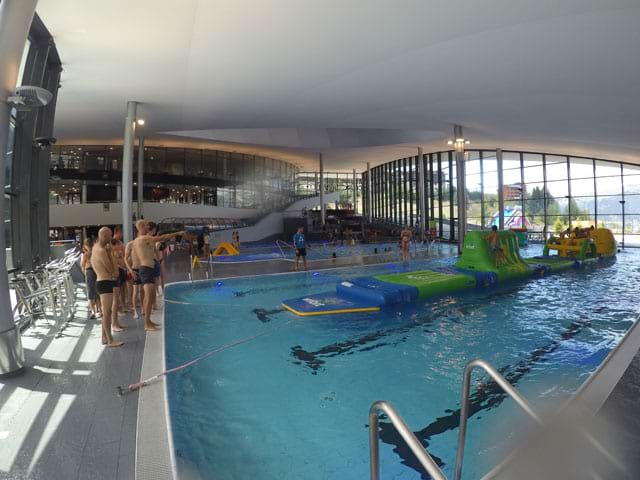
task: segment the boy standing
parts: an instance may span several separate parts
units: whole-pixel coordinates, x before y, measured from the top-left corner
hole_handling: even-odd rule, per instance
[[[307,269],[306,256],[306,242],[305,237],[303,232],[305,228],[299,227],[296,234],[294,234],[293,238],[293,242],[295,250],[296,255],[295,270],[297,271],[299,267],[299,262],[302,257],[303,265],[305,271]]]

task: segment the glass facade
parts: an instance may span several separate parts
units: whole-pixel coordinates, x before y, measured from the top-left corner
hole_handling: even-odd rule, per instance
[[[357,173],[333,172],[324,172],[324,179],[325,193],[340,192],[340,199],[336,208],[356,212],[362,212],[363,205],[362,200],[363,190],[362,175]],[[296,178],[296,196],[314,196],[319,194],[320,188],[320,176],[319,172],[299,172]]]
[[[144,179],[144,202],[186,203],[238,208],[277,209],[292,201],[295,195],[297,168],[292,164],[275,159],[226,151],[156,147],[145,147]],[[54,204],[104,202],[116,202],[120,200],[120,185],[122,165],[122,146],[93,146],[65,145],[52,148],[50,159],[50,189],[49,202]],[[134,153],[134,180],[137,179],[137,146]],[[137,201],[137,188],[133,189],[133,199]]]
[[[498,204],[499,183],[498,161],[495,150],[467,150],[465,154],[467,213],[468,230],[486,228],[498,224],[502,214],[505,228],[527,227],[532,238],[541,240],[564,229],[596,225],[611,229],[620,243],[629,246],[640,246],[640,165],[591,158],[531,152],[502,151],[502,166],[504,210],[499,213]],[[376,221],[415,226],[419,216],[416,185],[417,157],[387,162],[371,169],[372,189],[372,204],[364,207]],[[443,239],[456,240],[457,205],[455,154],[451,151],[425,153],[425,189],[430,227]],[[368,173],[364,172],[363,183],[366,187]]]

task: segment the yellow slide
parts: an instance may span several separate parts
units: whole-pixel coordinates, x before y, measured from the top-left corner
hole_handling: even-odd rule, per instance
[[[212,253],[211,256],[232,255],[238,255],[239,251],[229,242],[221,242],[215,249]]]

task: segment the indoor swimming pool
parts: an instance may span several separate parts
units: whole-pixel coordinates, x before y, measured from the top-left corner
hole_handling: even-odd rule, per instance
[[[181,479],[369,479],[368,409],[375,400],[389,400],[447,475],[452,479],[458,429],[461,382],[465,363],[479,357],[493,364],[534,406],[554,405],[575,391],[591,374],[632,325],[638,312],[637,289],[640,267],[640,251],[630,249],[601,264],[499,288],[398,305],[375,313],[297,317],[281,308],[282,299],[330,290],[338,281],[360,276],[452,265],[454,258],[396,263],[173,285],[166,288],[165,319],[166,367],[172,368],[216,348],[235,345],[167,379],[170,415],[179,474]],[[493,388],[475,388],[472,383],[471,407],[463,478],[478,478],[503,458],[513,440],[513,431],[529,422],[506,395]],[[381,420],[381,478],[420,479],[419,464],[389,424]],[[524,257],[540,254],[540,246],[522,250]]]
[[[358,244],[354,245],[323,243],[311,243],[307,249],[307,260],[321,260],[335,258],[366,256],[382,254],[400,254],[399,242],[376,242],[378,243]],[[232,263],[239,262],[252,262],[276,260],[294,261],[295,257],[295,252],[292,246],[283,242],[278,244],[260,245],[249,245],[241,249],[239,255],[225,255],[213,257],[214,262]],[[426,253],[428,245],[413,243],[410,250],[414,254]]]

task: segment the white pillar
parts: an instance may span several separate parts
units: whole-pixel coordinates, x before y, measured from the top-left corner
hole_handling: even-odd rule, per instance
[[[137,188],[137,218],[142,219],[144,214],[143,213],[143,200],[144,172],[144,136],[140,135],[139,140],[138,163]]]
[[[419,217],[421,229],[420,235],[420,239],[423,243],[425,239],[425,232],[427,231],[428,225],[427,205],[426,196],[425,183],[426,177],[424,168],[423,151],[421,147],[418,147],[418,176],[417,183],[418,187],[419,207],[420,215]]]
[[[466,231],[466,190],[464,156],[464,141],[455,141],[456,166],[457,184],[458,214],[458,253],[462,253],[463,244]],[[454,129],[454,139],[463,139],[463,130],[461,126],[455,124]]]
[[[132,222],[132,186],[135,125],[137,109],[137,102],[129,101],[127,104],[127,115],[125,121],[123,149],[122,189],[122,217],[123,241],[126,243],[133,239]]]
[[[372,214],[373,208],[372,202],[373,197],[372,192],[372,174],[369,161],[366,165],[367,167],[367,210],[366,215],[367,213],[368,222],[371,223],[373,218]]]
[[[87,185],[86,181],[82,181],[81,192],[81,203],[83,204],[87,203]]]
[[[504,227],[504,190],[503,167],[503,153],[501,149],[496,149],[496,155],[498,175],[498,200],[499,220],[499,224],[498,228],[503,231]]]
[[[18,73],[24,48],[35,11],[37,0],[3,0],[0,4],[0,184],[5,186],[5,169],[10,117],[10,108],[6,101],[15,91]],[[0,376],[21,370],[24,366],[24,355],[20,334],[14,323],[10,300],[7,271],[5,230],[3,226],[0,230]],[[4,194],[0,198],[0,225],[4,225],[5,220]]]
[[[354,214],[357,214],[357,184],[356,169],[353,169],[353,186],[354,206]]]
[[[121,202],[122,200],[122,182],[116,182],[116,200],[117,202]]]
[[[319,167],[320,183],[319,181],[320,187],[320,192],[319,197],[320,195],[321,219],[321,225],[325,225],[325,217],[326,211],[325,213],[324,192],[325,187],[324,184],[324,170],[323,157],[321,152],[319,155]]]

